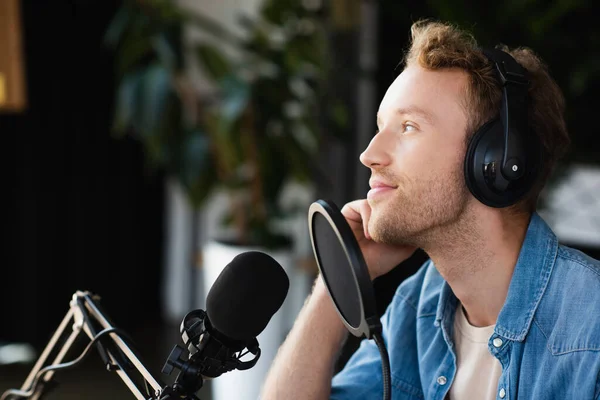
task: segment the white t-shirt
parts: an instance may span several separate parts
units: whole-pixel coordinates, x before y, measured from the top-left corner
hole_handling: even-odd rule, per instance
[[[494,400],[497,396],[498,381],[502,371],[501,363],[488,351],[488,342],[494,331],[495,325],[483,327],[474,327],[467,321],[462,305],[459,304],[455,317],[454,326],[454,340],[457,359],[457,369],[455,378],[449,392],[449,400]]]

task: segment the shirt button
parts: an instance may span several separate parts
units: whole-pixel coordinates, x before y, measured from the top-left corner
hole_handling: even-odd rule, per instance
[[[493,339],[493,343],[494,347],[498,348],[502,346],[503,342],[502,339],[498,338],[494,338],[496,339]]]
[[[447,383],[447,378],[444,376],[440,376],[437,378],[437,382],[438,384],[443,386],[444,385]]]
[[[504,388],[501,388],[499,392],[499,397],[503,399],[504,397],[505,399],[506,393],[506,392]]]

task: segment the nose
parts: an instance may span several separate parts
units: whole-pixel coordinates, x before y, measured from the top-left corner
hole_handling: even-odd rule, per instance
[[[392,162],[392,158],[390,152],[393,147],[389,140],[388,136],[385,131],[381,131],[374,136],[367,147],[362,153],[359,158],[362,164],[369,168],[387,167]]]

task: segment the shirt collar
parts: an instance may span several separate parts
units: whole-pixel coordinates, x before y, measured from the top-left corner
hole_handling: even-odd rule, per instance
[[[499,314],[495,329],[496,333],[509,339],[523,341],[528,333],[533,317],[544,294],[553,268],[558,251],[558,240],[552,231],[541,217],[537,213],[533,213],[520,254],[517,261],[505,303]]]
[[[511,340],[523,341],[528,333],[534,314],[545,291],[554,265],[558,249],[558,242],[556,236],[541,217],[535,211],[531,217],[528,228],[513,274],[504,306],[501,310],[496,323],[495,332],[499,335]],[[448,284],[444,281],[439,298],[436,316],[438,323],[444,319],[453,317],[457,300]]]

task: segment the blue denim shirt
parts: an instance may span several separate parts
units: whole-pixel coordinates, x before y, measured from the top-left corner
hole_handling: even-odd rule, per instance
[[[538,214],[533,213],[509,288],[506,301],[498,317],[494,332],[488,343],[489,351],[500,361],[502,368],[496,398],[537,400],[546,399],[600,399],[600,263],[579,251],[559,244],[555,235]],[[446,397],[456,372],[456,357],[453,346],[453,320],[458,301],[431,261],[427,261],[416,274],[401,283],[382,319],[384,341],[390,358],[392,389],[392,399],[418,399],[441,400]],[[373,340],[365,339],[343,369],[332,380],[331,399],[383,399],[382,371],[380,354]]]

